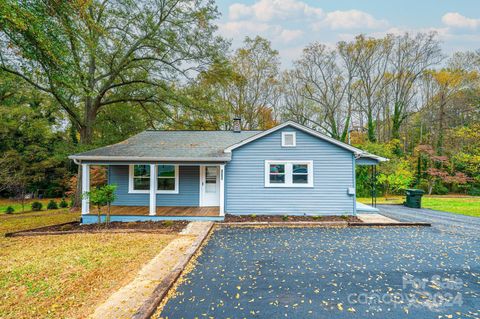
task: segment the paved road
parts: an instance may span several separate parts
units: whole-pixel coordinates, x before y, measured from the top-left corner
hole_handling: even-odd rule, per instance
[[[418,209],[410,208],[400,205],[378,205],[377,207],[380,211],[380,213],[388,217],[402,221],[415,222],[427,222],[431,223],[433,227],[443,231],[449,231],[461,234],[478,236],[480,233],[480,218],[445,212],[428,209]]]

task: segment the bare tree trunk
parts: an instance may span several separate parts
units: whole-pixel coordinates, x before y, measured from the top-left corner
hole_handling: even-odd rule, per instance
[[[76,191],[74,195],[72,209],[77,208],[78,208],[81,206],[82,198],[82,166],[80,165],[78,165],[77,170],[77,174]]]
[[[445,107],[446,102],[444,93],[441,94],[439,113],[438,128],[438,129],[437,152],[439,155],[443,155],[444,134],[443,130],[444,130]]]

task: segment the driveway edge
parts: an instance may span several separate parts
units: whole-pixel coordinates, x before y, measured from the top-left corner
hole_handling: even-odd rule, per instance
[[[147,319],[152,316],[170,289],[181,275],[185,267],[200,248],[212,230],[214,223],[210,223],[197,237],[191,247],[187,251],[182,258],[170,272],[156,287],[151,295],[143,304],[131,318],[134,319]]]

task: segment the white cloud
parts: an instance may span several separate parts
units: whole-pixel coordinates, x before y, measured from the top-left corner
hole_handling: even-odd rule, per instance
[[[254,18],[261,21],[283,20],[295,18],[302,18],[306,17],[313,18],[318,18],[322,17],[323,13],[322,9],[315,7],[313,7],[301,1],[293,0],[260,0],[250,6],[238,3],[232,4],[229,8],[229,18],[232,20],[239,20],[245,18]]]
[[[280,38],[283,42],[288,43],[299,38],[303,36],[304,32],[301,30],[297,30],[283,29],[280,34]]]
[[[376,19],[371,15],[365,12],[357,10],[350,10],[346,11],[335,11],[327,13],[327,14],[324,20],[318,22],[313,25],[314,29],[320,29],[322,25],[326,25],[335,30],[344,29],[358,29],[362,28],[375,29],[383,28],[388,26],[388,22],[383,19]]]
[[[243,40],[244,36],[251,36],[260,35],[275,42],[276,41],[284,43],[288,43],[300,38],[303,34],[302,30],[284,28],[279,25],[274,25],[263,22],[251,21],[232,21],[234,22],[220,23],[219,26],[219,31],[221,35],[227,38],[234,38]]]
[[[450,12],[445,14],[442,18],[442,22],[446,25],[450,27],[459,28],[464,28],[475,29],[480,26],[480,19],[475,19],[466,17],[458,13],[454,12]]]
[[[229,18],[232,20],[239,20],[243,18],[244,17],[250,16],[253,12],[253,11],[252,7],[239,3],[233,3],[229,8]]]
[[[438,37],[441,39],[445,39],[451,36],[449,28],[436,28],[432,27],[428,28],[416,28],[396,27],[392,27],[385,30],[374,32],[367,34],[373,37],[378,38],[386,36],[388,34],[392,34],[397,36],[402,35],[406,33],[412,34],[423,33],[428,33],[433,32],[437,33]]]

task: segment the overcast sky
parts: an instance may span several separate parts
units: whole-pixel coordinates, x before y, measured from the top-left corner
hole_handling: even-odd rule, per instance
[[[269,39],[280,54],[283,67],[289,67],[292,61],[300,56],[302,49],[309,43],[316,41],[333,46],[337,41],[353,39],[355,35],[362,33],[374,36],[380,36],[390,33],[396,34],[406,32],[437,31],[447,54],[455,51],[480,49],[480,0],[403,0],[399,1],[385,0],[271,0],[216,0],[222,16],[218,23],[220,34],[232,41],[234,49],[240,46],[244,37],[259,35]]]

